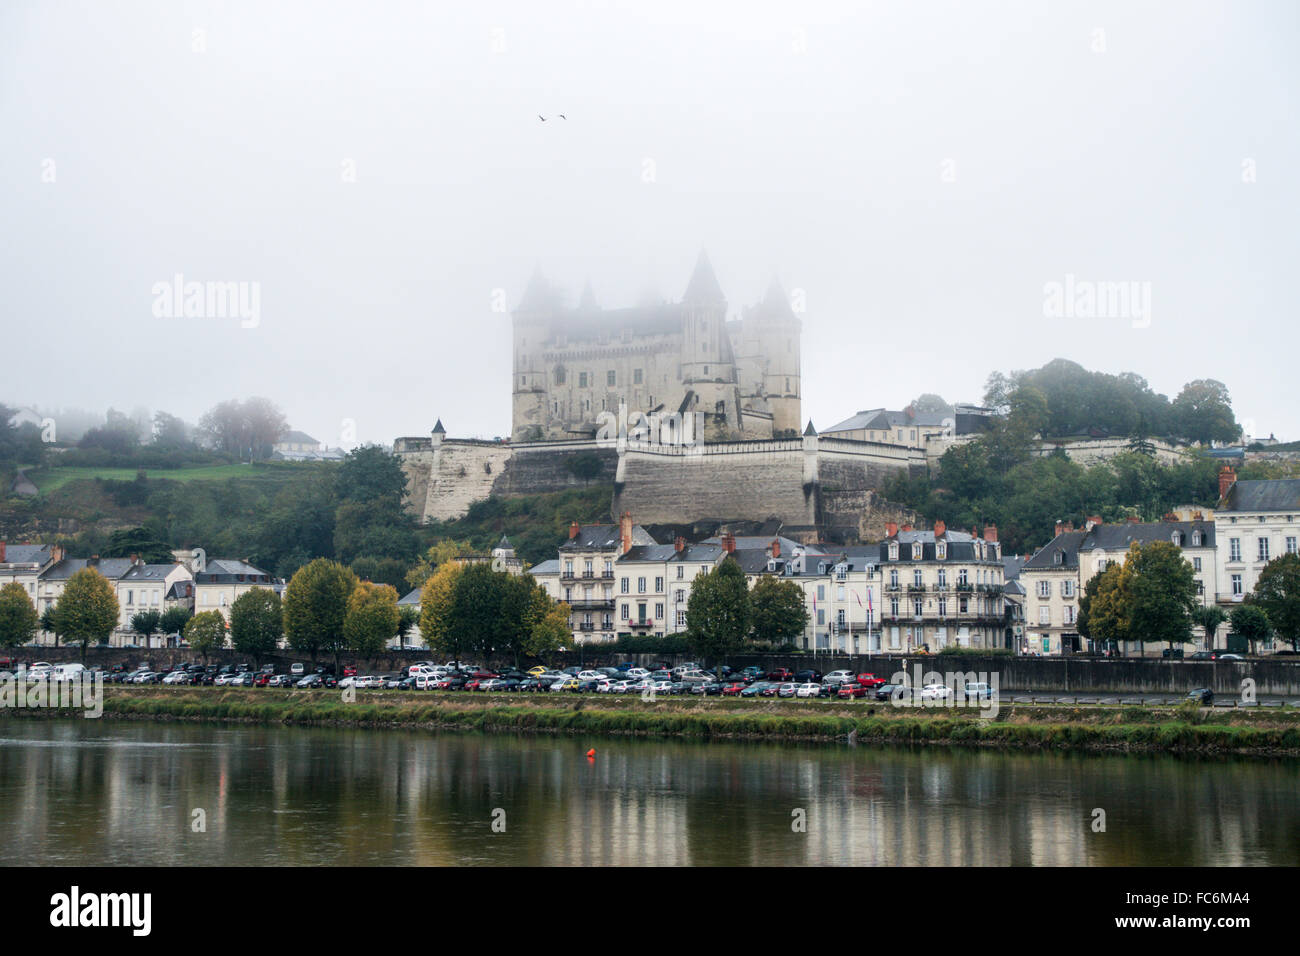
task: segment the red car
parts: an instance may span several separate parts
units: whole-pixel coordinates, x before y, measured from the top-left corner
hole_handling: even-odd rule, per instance
[[[721,692],[724,696],[739,696],[747,685],[743,682],[730,683],[724,686]]]
[[[866,697],[867,690],[863,685],[856,683],[845,683],[838,689],[837,696],[842,699],[854,699]]]
[[[789,682],[793,680],[794,676],[793,672],[787,668],[777,668],[766,675],[766,680],[776,682]]]
[[[873,690],[887,683],[886,679],[877,677],[870,673],[862,673],[856,676],[856,682],[864,688],[868,690]]]

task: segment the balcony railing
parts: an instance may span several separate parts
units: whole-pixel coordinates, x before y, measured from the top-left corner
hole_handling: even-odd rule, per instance
[[[601,610],[614,608],[615,602],[613,598],[601,599],[575,599],[567,602],[572,609],[587,610]]]

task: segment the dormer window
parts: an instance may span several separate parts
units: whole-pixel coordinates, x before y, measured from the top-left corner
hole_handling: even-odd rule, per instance
[[[899,556],[899,552],[897,543],[891,543],[889,546],[889,560],[893,561],[897,561]]]
[[[920,542],[914,542],[912,546],[912,560],[920,560],[922,556],[922,546]]]
[[[1201,532],[1198,530],[1193,532],[1192,537],[1192,546],[1197,547],[1201,546],[1202,540]]]
[[[1054,559],[1054,564],[1059,566],[1063,564],[1063,553],[1059,550],[1054,553],[1053,561]]]
[[[936,557],[938,560],[942,560],[946,559],[946,542],[939,541],[936,545]]]
[[[1175,530],[1171,535],[1171,541],[1175,546],[1182,547],[1184,542],[1184,537],[1181,531]]]

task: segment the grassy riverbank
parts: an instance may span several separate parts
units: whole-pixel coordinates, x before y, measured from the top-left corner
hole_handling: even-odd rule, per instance
[[[339,691],[294,691],[200,688],[105,688],[104,717],[114,719],[536,733],[615,737],[631,735],[662,738],[779,740],[973,746],[1020,749],[1247,754],[1300,756],[1300,713],[1243,711],[1224,714],[1184,708],[1034,706],[1003,704],[996,718],[981,717],[979,710],[893,708],[886,704],[809,700],[662,699],[651,703],[634,698],[552,698],[545,696],[360,692],[355,703],[344,702]],[[18,717],[69,716],[68,711],[14,710],[3,713]]]

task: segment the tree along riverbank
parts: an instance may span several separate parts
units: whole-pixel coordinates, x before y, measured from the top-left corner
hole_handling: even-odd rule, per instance
[[[353,703],[344,700],[340,691],[289,691],[281,695],[267,689],[151,688],[105,687],[102,714],[108,719],[273,724],[292,726],[481,731],[619,737],[762,740],[967,746],[1009,749],[1224,754],[1300,757],[1300,713],[1247,711],[1211,712],[1187,705],[1175,707],[1104,707],[1001,704],[995,718],[977,708],[895,707],[883,703],[794,700],[777,701],[615,698],[554,700],[534,695],[450,695],[361,690]],[[0,711],[0,718],[79,717],[83,709],[17,708]]]

